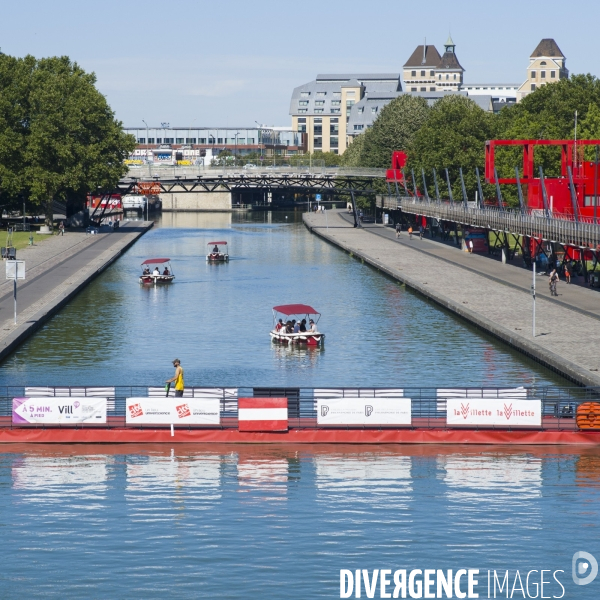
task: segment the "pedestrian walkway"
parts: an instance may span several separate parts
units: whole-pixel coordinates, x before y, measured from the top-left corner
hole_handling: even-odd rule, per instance
[[[451,311],[508,343],[517,349],[581,385],[600,386],[600,311],[598,307],[600,297],[595,291],[577,286],[559,285],[559,299],[550,299],[546,277],[538,277],[537,288],[540,297],[536,307],[536,337],[532,335],[532,300],[530,291],[532,272],[475,255],[466,253],[452,247],[426,239],[420,240],[417,233],[410,241],[407,232],[402,232],[398,241],[392,229],[377,225],[368,225],[363,228],[354,228],[342,211],[329,211],[328,219],[321,213],[304,214],[304,222],[311,231],[359,257],[378,269],[399,280]]]
[[[104,269],[151,227],[153,222],[127,222],[113,232],[90,235],[80,232],[72,232],[45,241],[38,246],[18,251],[17,258],[26,262],[26,280],[18,282],[17,294],[18,304],[17,326],[14,322],[13,281],[2,279],[0,285],[0,360],[12,351]]]

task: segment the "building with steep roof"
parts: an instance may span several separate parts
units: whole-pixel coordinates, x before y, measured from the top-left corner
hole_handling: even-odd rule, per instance
[[[436,91],[436,71],[440,63],[442,58],[435,46],[424,44],[417,47],[403,67],[403,76],[406,90],[412,92],[432,92]]]
[[[456,92],[460,90],[463,82],[463,77],[464,69],[460,64],[456,55],[455,50],[456,46],[453,41],[450,35],[445,45],[445,51],[441,58],[436,71],[436,91],[451,91]]]
[[[554,39],[546,38],[541,40],[531,55],[527,72],[527,79],[520,87],[518,91],[518,99],[520,100],[533,91],[544,85],[568,78],[569,72],[566,66],[566,58],[556,43]]]

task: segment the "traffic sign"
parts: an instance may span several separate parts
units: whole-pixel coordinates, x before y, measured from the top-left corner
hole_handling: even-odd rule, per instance
[[[316,201],[321,201],[321,194],[316,194],[315,199],[316,197]]]

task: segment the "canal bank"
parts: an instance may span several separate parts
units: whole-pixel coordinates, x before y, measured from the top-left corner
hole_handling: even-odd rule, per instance
[[[63,307],[91,281],[109,266],[141,236],[153,226],[152,222],[141,221],[126,223],[112,232],[89,235],[83,232],[69,232],[65,235],[44,241],[41,245],[18,252],[18,259],[26,262],[26,280],[18,282],[17,297],[17,324],[14,323],[13,281],[3,281],[0,285],[0,361],[4,359]]]
[[[536,337],[532,336],[532,302],[530,293],[504,280],[503,272],[513,275],[510,266],[498,264],[494,278],[463,267],[458,260],[454,263],[446,257],[442,259],[418,250],[418,244],[422,243],[415,234],[410,242],[416,247],[398,243],[394,238],[377,235],[367,229],[355,228],[343,218],[341,212],[308,213],[303,216],[304,224],[313,233],[406,285],[434,302],[508,344],[522,353],[579,385],[600,387],[600,343],[600,322],[596,317],[568,307],[565,302],[557,303],[543,297],[537,302]],[[540,286],[546,285],[546,278],[541,279]]]

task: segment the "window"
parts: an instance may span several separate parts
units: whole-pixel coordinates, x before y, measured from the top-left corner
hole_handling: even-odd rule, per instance
[[[154,144],[155,142],[154,138],[148,138],[148,144]]]
[[[340,114],[341,110],[340,108],[333,108],[329,111],[333,114]]]
[[[543,79],[545,79],[546,75],[546,72],[545,71],[541,71],[540,73],[540,77]]]
[[[330,123],[338,123],[339,121],[339,119],[337,118],[331,118],[330,121]]]
[[[346,100],[346,104],[347,110],[351,109],[351,107],[355,104],[355,100]]]
[[[302,118],[298,118],[298,123],[306,123],[306,118],[304,117]]]
[[[306,124],[300,124],[299,122],[298,127],[298,132],[301,133],[306,133]]]
[[[421,70],[420,75],[422,76],[420,77],[425,77],[426,72],[424,71],[426,70]]]
[[[162,138],[156,138],[156,142],[157,144],[161,144],[162,142]]]
[[[176,138],[176,143],[179,144],[183,144],[184,142],[184,138]]]
[[[446,80],[449,80],[449,74],[446,74]]]
[[[325,102],[326,101],[321,100],[319,101],[315,101],[315,106],[324,106]]]
[[[535,91],[536,87],[536,84],[532,83],[531,86],[531,91]]]
[[[544,61],[542,61],[541,63],[540,61],[540,66],[545,66],[548,64]]]
[[[416,71],[411,71],[411,75],[412,77],[416,77]]]
[[[315,137],[314,140],[314,147],[317,148],[322,148],[322,138],[320,137]]]
[[[302,101],[299,101],[299,106],[308,106],[309,102],[305,100],[304,101],[300,100]]]
[[[186,138],[186,144],[196,144],[196,138]]]
[[[363,130],[364,126],[365,125],[359,124],[355,124],[354,127],[354,131],[359,131]]]
[[[324,109],[322,108],[317,108],[313,111],[316,113],[323,113],[324,111]]]
[[[172,138],[164,138],[164,140],[163,140],[165,144],[170,144],[174,143],[174,139]]]
[[[440,80],[442,79],[442,75],[440,73],[438,76],[439,81]]]
[[[531,79],[535,79],[536,77],[536,71],[531,71]]]
[[[199,138],[199,144],[206,144],[206,138]]]
[[[331,102],[331,106],[340,106],[341,104],[341,100],[332,100]]]
[[[314,123],[320,123],[318,124],[322,123],[322,118],[315,118],[314,121]]]
[[[430,77],[434,77],[435,75],[435,71],[431,70],[430,73]]]
[[[411,92],[417,92],[417,88],[415,87],[411,87]]]
[[[372,114],[376,114],[378,111],[378,107],[375,106],[371,108],[371,112]]]
[[[223,144],[224,142],[223,143],[223,138],[218,138],[217,143],[219,144]]]
[[[430,87],[430,92],[435,92],[436,88],[434,87]]]
[[[339,144],[339,138],[336,136],[332,136],[330,139],[330,146],[333,148],[337,148]]]
[[[308,112],[306,108],[301,108],[297,111],[302,114],[304,113],[307,113]]]
[[[420,90],[422,92],[426,92],[426,87],[421,87]]]
[[[247,138],[247,142],[249,145],[253,145],[255,143],[255,139],[253,138]]]
[[[145,138],[138,138],[138,141],[137,139],[138,144],[145,144]]]
[[[339,131],[339,124],[337,123],[331,123],[330,126],[330,135],[338,135]]]
[[[312,92],[306,91],[302,92],[301,92],[300,96],[304,98],[306,98],[310,97],[311,93]]]
[[[359,114],[363,114],[364,112],[364,107],[359,107],[358,106],[357,111]]]
[[[555,71],[551,71],[550,74],[550,78],[554,78],[556,77],[556,73]]]
[[[333,92],[332,95],[335,98],[340,98],[341,96],[341,92]]]
[[[456,74],[454,74],[453,79],[456,80]]]
[[[317,97],[325,97],[327,94],[327,92],[317,92]]]
[[[322,125],[320,124],[318,125],[314,125],[313,130],[313,135],[318,136],[322,135]]]

